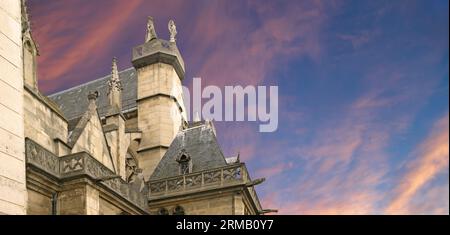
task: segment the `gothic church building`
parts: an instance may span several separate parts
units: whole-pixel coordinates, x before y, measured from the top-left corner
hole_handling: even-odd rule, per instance
[[[39,50],[33,38],[24,0],[1,0],[0,8],[0,214],[20,214],[63,215],[70,214],[93,215],[121,215],[220,214],[239,215],[264,213],[254,187],[264,179],[251,180],[245,164],[236,157],[225,157],[217,141],[215,128],[211,121],[200,121],[188,122],[183,100],[182,87],[185,71],[184,62],[176,43],[176,27],[173,21],[169,22],[170,39],[166,40],[157,37],[152,17],[148,17],[147,30],[144,43],[132,48],[132,67],[119,72],[116,59],[112,59],[111,74],[48,96],[42,94],[38,87],[36,58],[39,54]]]

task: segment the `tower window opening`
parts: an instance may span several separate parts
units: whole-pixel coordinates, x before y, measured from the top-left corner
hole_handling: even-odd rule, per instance
[[[177,159],[177,161],[179,165],[179,172],[181,175],[185,175],[191,173],[192,171],[192,163],[191,159],[187,154],[185,151],[182,151]]]

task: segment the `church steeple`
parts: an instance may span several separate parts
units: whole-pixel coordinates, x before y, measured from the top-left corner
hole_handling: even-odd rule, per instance
[[[108,82],[108,93],[109,103],[111,107],[111,111],[115,113],[120,112],[122,107],[121,102],[121,96],[122,86],[121,82],[119,78],[117,63],[117,59],[114,57],[112,61],[112,66],[111,77],[109,81]]]

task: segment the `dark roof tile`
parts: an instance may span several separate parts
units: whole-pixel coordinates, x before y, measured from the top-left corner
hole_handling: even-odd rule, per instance
[[[227,166],[227,163],[218,143],[213,128],[210,123],[207,122],[202,125],[187,129],[179,132],[171,144],[169,148],[159,163],[149,180],[154,180],[177,176],[179,175],[179,164],[177,160],[178,155],[183,151],[191,158],[192,164],[192,173],[198,172],[210,169]]]
[[[100,116],[105,116],[109,109],[109,103],[107,95],[107,83],[111,76],[112,75],[110,75],[103,77],[84,84],[50,95],[49,98],[58,105],[59,108],[67,119],[69,120],[80,117],[86,112],[88,105],[88,94],[92,91],[98,91],[99,95],[97,102],[98,111]],[[122,96],[122,110],[124,111],[136,107],[137,91],[137,78],[135,68],[129,68],[118,73],[123,87]]]

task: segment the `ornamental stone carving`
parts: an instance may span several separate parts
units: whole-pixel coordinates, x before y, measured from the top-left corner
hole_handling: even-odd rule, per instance
[[[172,20],[170,20],[168,24],[168,28],[170,33],[170,40],[168,41],[172,42],[176,42],[176,36],[177,32],[175,22]]]
[[[156,39],[157,37],[155,28],[154,23],[153,17],[149,16],[148,18],[147,25],[147,29],[145,42],[147,42],[153,39]]]
[[[89,176],[95,180],[115,175],[115,173],[99,162],[87,153],[83,152],[61,157],[58,157],[35,142],[27,138],[25,141],[26,147],[26,159],[27,165],[32,166],[53,176],[61,180],[69,179],[75,176]],[[137,190],[133,189],[132,185],[119,178],[112,178],[114,179],[100,180],[98,182],[134,204],[142,208],[146,208],[147,204],[146,195]]]

